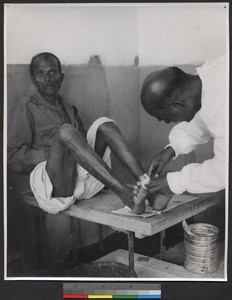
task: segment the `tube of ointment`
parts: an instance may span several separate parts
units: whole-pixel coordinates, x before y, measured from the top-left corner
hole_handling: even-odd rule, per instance
[[[150,183],[150,176],[145,173],[143,174],[144,178],[144,179],[140,181],[140,183],[142,187],[142,188],[147,189],[147,187],[145,185]]]

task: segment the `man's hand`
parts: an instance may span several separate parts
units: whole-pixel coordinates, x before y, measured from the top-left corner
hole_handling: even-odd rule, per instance
[[[165,165],[166,165],[175,154],[175,152],[173,148],[170,146],[163,150],[151,160],[148,171],[148,175],[150,176],[153,175],[157,178],[160,174]]]
[[[164,195],[166,195],[172,193],[168,185],[167,178],[166,180],[166,175],[162,175],[157,178],[152,177],[150,183],[146,185],[147,188],[150,194],[157,193]]]

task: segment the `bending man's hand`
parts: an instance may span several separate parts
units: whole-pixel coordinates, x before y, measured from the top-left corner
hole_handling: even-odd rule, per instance
[[[166,180],[166,175],[162,175],[157,178],[152,177],[152,178],[149,184],[146,185],[147,188],[150,194],[157,193],[164,195],[172,193],[168,185],[167,178]]]
[[[175,152],[173,148],[170,146],[163,150],[151,160],[148,171],[148,175],[150,176],[155,175],[153,176],[158,177],[160,174],[165,165],[166,165],[175,154]]]

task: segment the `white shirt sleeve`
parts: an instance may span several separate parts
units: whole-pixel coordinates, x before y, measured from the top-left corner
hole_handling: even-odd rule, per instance
[[[173,193],[180,194],[186,191],[193,193],[199,193],[216,192],[224,188],[225,186],[225,138],[215,138],[214,143],[214,151],[215,155],[213,159],[206,160],[202,164],[194,163],[188,165],[183,167],[181,171],[177,172],[168,173],[167,176],[168,185]]]
[[[202,83],[202,107],[195,116],[189,123],[183,122],[175,126],[170,133],[169,138],[171,147],[175,150],[176,156],[189,153],[195,149],[198,144],[202,144],[207,142],[211,135],[214,139],[214,157],[200,164],[194,163],[187,165],[180,172],[167,173],[167,180],[170,188],[175,194],[180,194],[186,191],[193,193],[198,193],[215,192],[225,188],[225,174],[226,170],[225,161],[225,124],[226,116],[225,112],[226,88],[226,62],[225,58],[218,58],[207,62],[201,67],[197,68],[197,72],[201,79]]]
[[[210,137],[210,135],[205,124],[199,116],[198,112],[193,119],[189,122],[182,122],[174,127],[171,131],[169,135],[169,139],[170,143],[165,147],[171,146],[174,150],[176,155],[174,159],[179,155],[182,154],[187,154],[193,151],[197,146],[197,145],[207,143]]]

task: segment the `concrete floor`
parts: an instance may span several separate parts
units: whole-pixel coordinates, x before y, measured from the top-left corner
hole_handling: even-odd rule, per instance
[[[159,260],[159,254],[152,258],[147,256],[146,256],[135,253],[134,257],[135,261],[135,272],[139,278],[150,278],[159,280],[161,279],[168,280],[195,280],[199,279],[200,280],[205,279],[209,280],[214,279],[224,279],[224,243],[220,244],[220,261],[218,269],[216,271],[209,274],[200,274],[188,271],[184,267],[184,249],[183,242],[182,242],[170,248],[164,253],[163,260]],[[124,250],[116,250],[105,256],[96,261],[105,261],[118,262],[123,264],[128,265],[128,252]]]
[[[182,226],[175,226],[167,230],[164,244],[166,249],[163,257],[163,261],[160,260],[160,234],[142,239],[135,239],[135,270],[138,276],[142,278],[196,278],[215,278],[224,279],[224,243],[220,243],[220,265],[218,270],[211,274],[206,275],[193,273],[188,271],[183,267],[184,263],[183,231]],[[99,249],[98,245],[93,245],[81,250],[78,256],[81,260],[78,264],[93,261],[111,261],[120,262],[128,266],[127,237],[124,233],[118,233],[118,232],[104,240],[104,249]]]
[[[166,238],[164,239],[164,243],[166,250],[163,259],[167,262],[160,265],[160,235],[159,234],[141,239],[135,239],[134,249],[138,259],[139,267],[138,273],[139,277],[152,278],[163,276],[165,278],[170,278],[170,275],[167,271],[173,270],[171,277],[176,277],[176,273],[181,272],[183,273],[184,251],[183,244],[183,230],[182,226],[178,225],[171,228],[166,231]],[[26,261],[25,257],[23,264],[21,259],[15,258],[8,266],[12,276],[36,276],[41,277],[45,276],[60,277],[65,277],[68,272],[79,265],[99,260],[110,259],[115,260],[114,255],[116,255],[120,261],[128,266],[128,255],[127,251],[128,247],[127,242],[127,234],[116,232],[104,240],[103,249],[100,248],[98,244],[91,245],[77,250],[75,253],[72,252],[61,262],[48,269],[48,266],[39,266],[26,274],[23,270],[25,267]],[[223,278],[223,263],[221,263],[221,268],[215,276],[218,278]],[[221,262],[223,262],[223,255],[221,255]],[[121,252],[116,252],[119,248]],[[161,269],[156,269],[158,265]],[[191,277],[195,277],[193,273]],[[181,268],[176,268],[177,265]],[[152,268],[148,265],[151,264]]]

